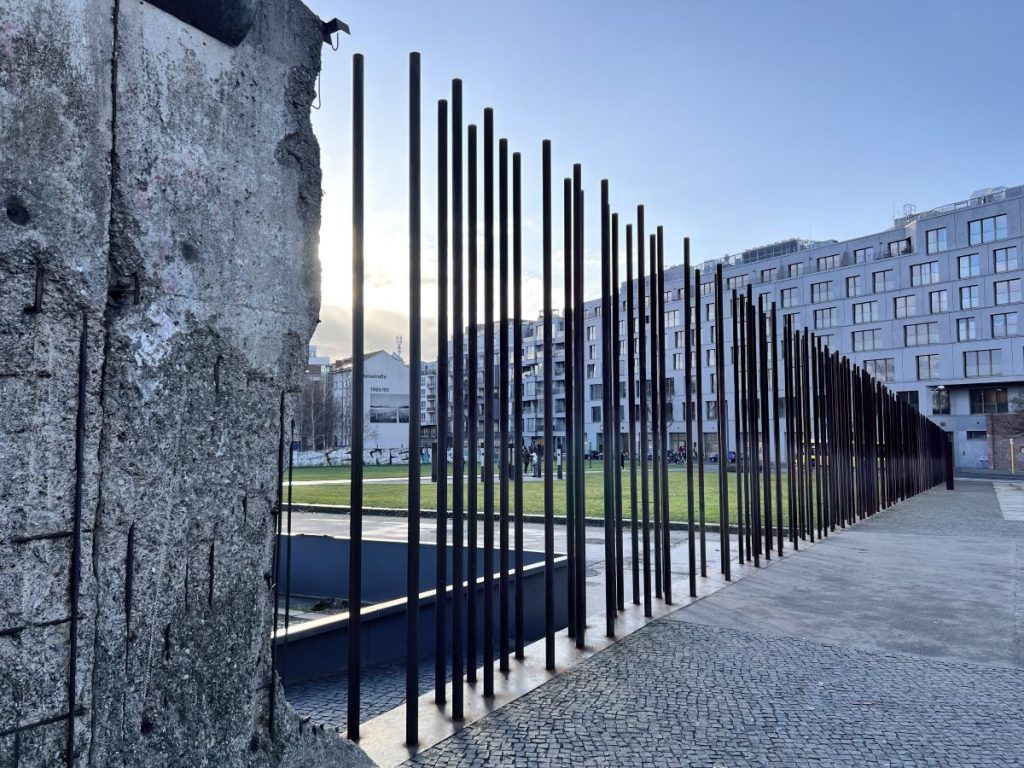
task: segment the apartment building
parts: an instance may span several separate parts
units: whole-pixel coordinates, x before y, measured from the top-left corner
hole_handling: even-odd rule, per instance
[[[706,454],[718,451],[713,361],[719,336],[714,324],[714,267],[722,264],[727,299],[733,289],[744,292],[749,284],[755,300],[777,305],[780,334],[785,317],[820,336],[824,343],[866,368],[953,435],[957,466],[987,467],[986,415],[1011,411],[1018,397],[1024,402],[1024,354],[1021,251],[1024,246],[1024,186],[986,189],[966,200],[921,212],[906,208],[889,229],[843,241],[790,239],[701,264],[701,287],[695,292],[693,313],[699,323],[703,401],[693,408],[705,431]],[[665,269],[666,384],[672,403],[665,408],[670,446],[685,446],[685,361],[683,267],[678,265]],[[601,386],[601,301],[593,299],[584,305],[584,426],[587,450],[603,450]],[[539,319],[523,323],[524,436],[528,446],[543,441],[543,326]],[[564,320],[554,316],[554,429],[556,449],[561,449],[565,426]],[[621,285],[618,312],[621,356],[626,354],[626,284]],[[478,376],[478,426],[483,435],[483,369]],[[500,370],[495,326],[495,398],[501,375],[512,377],[512,370]],[[731,312],[727,301],[723,340],[732,349]],[[726,357],[726,390],[732,392],[731,351]],[[483,351],[483,326],[477,326],[478,350]],[[649,324],[649,298],[642,313]],[[627,434],[625,403],[621,431]],[[627,367],[622,359],[623,393]]]

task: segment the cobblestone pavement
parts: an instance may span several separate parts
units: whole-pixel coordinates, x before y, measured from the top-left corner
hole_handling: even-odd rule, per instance
[[[954,494],[937,490],[912,499],[648,626],[414,758],[412,765],[457,766],[822,766],[1024,766],[1024,525],[1003,520],[991,483],[962,482]]]
[[[1011,766],[1024,764],[1024,671],[937,662],[902,654],[880,653],[662,619],[413,759],[410,764],[440,766],[653,766]]]

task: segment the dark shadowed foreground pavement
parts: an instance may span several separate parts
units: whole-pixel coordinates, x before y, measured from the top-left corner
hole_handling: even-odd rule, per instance
[[[874,517],[650,625],[415,758],[417,765],[801,766],[1024,766],[1024,523],[1005,520],[992,483],[963,481],[955,493],[937,489]]]

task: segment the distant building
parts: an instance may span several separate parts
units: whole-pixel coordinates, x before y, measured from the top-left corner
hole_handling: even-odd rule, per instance
[[[701,322],[703,403],[694,404],[704,427],[707,454],[718,451],[713,362],[718,335],[714,326],[713,273],[721,262],[728,295],[751,284],[754,298],[777,304],[780,333],[784,319],[789,316],[798,328],[812,329],[826,344],[867,369],[954,436],[956,465],[970,467],[989,465],[986,415],[1008,412],[1010,402],[1024,394],[1024,325],[1020,316],[1024,297],[1021,252],[1024,247],[1024,186],[982,190],[969,199],[919,213],[910,207],[886,230],[841,242],[790,239],[701,264],[701,284],[694,311]],[[685,446],[683,268],[676,266],[665,269],[666,385],[673,397],[666,413],[671,447]],[[589,450],[602,450],[600,300],[584,304],[584,443]],[[540,319],[523,323],[524,432],[527,445],[541,442],[543,434],[543,325]],[[564,319],[554,316],[554,432],[556,448],[561,450],[565,426]],[[626,287],[623,283],[617,315],[622,340],[618,354],[625,355]],[[498,368],[498,327],[495,323],[495,403],[500,377],[513,375]],[[731,313],[726,305],[724,339],[731,349]],[[732,395],[731,354],[726,354],[726,391]],[[482,437],[483,383],[480,374],[478,422]],[[429,393],[424,388],[424,413],[431,413]],[[629,430],[623,406],[622,435]],[[558,304],[562,290],[557,286],[553,297]],[[451,401],[452,380],[446,390]]]

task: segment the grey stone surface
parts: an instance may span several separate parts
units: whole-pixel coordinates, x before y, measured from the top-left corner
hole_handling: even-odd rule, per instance
[[[410,764],[442,766],[851,766],[1019,766],[1024,752],[1024,702],[1019,695],[1024,678],[1020,670],[938,662],[908,655],[861,650],[661,619],[415,758]]]
[[[76,480],[81,483],[81,584],[77,627],[75,765],[186,766],[340,765],[366,759],[335,734],[304,725],[282,705],[274,734],[268,733],[271,542],[281,393],[296,387],[318,311],[319,151],[308,120],[321,48],[320,21],[297,0],[266,0],[242,45],[230,48],[148,3],[107,0],[29,0],[0,6],[0,451],[0,766],[63,765],[71,651],[69,589]],[[87,352],[84,461],[75,469],[79,343],[84,326]]]
[[[954,494],[938,488],[911,499],[805,551],[780,568],[775,567],[673,615],[675,619],[796,636],[836,644],[910,653],[934,658],[1024,668],[1024,541],[1019,534],[1024,524],[1003,521],[990,483],[962,482]]]
[[[1021,657],[1024,586],[1024,549],[1017,534],[999,519],[999,506],[988,483],[962,483],[954,494],[935,489],[768,567],[648,626],[568,672],[417,756],[411,763],[421,765],[910,766],[1024,766],[1024,664]]]

